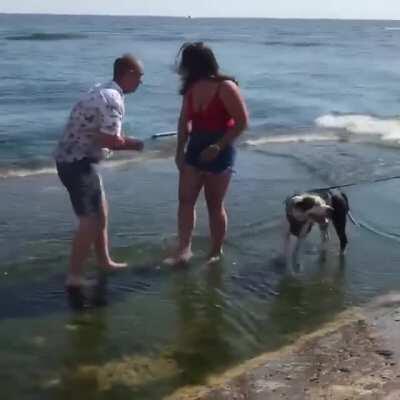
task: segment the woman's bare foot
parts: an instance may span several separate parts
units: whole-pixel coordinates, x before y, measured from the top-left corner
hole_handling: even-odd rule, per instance
[[[123,262],[116,262],[110,259],[109,260],[105,260],[104,262],[99,263],[99,266],[105,270],[108,271],[112,271],[126,268],[128,265],[127,263]]]
[[[209,254],[207,258],[207,264],[209,265],[217,263],[221,261],[223,257],[223,251],[221,250],[217,251],[214,251]]]
[[[172,257],[169,257],[163,260],[163,264],[170,266],[175,266],[188,263],[192,257],[193,255],[192,251],[189,249],[185,249],[184,251],[178,252],[178,254]]]

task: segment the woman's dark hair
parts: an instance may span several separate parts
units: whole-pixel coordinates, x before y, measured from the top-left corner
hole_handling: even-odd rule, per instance
[[[176,69],[182,80],[182,85],[180,90],[180,94],[184,95],[192,84],[203,79],[213,79],[218,81],[231,80],[237,84],[237,81],[232,77],[220,74],[219,71],[219,65],[212,50],[202,42],[195,42],[193,43],[186,43],[181,46],[176,59]]]

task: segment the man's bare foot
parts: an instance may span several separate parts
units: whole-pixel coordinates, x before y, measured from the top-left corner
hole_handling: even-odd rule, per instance
[[[83,290],[83,286],[81,285],[73,285],[67,284],[65,287],[68,302],[72,310],[77,311],[81,311],[88,307],[88,304],[86,296]]]
[[[163,260],[163,264],[169,266],[175,266],[188,263],[192,257],[193,255],[192,251],[189,249],[187,249],[182,252],[180,252],[176,255],[172,257],[169,257]]]
[[[107,260],[104,262],[99,263],[99,266],[105,270],[108,271],[112,271],[126,268],[128,265],[127,263],[123,262],[115,262],[112,260]]]

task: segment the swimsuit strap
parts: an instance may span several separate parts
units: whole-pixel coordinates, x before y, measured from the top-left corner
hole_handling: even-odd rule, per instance
[[[219,99],[219,95],[221,86],[222,86],[220,81],[215,92],[204,109],[200,110],[194,110],[193,91],[193,89],[190,90],[188,94],[188,102],[190,113],[191,114],[203,113],[209,110],[209,109],[213,102],[214,102]]]

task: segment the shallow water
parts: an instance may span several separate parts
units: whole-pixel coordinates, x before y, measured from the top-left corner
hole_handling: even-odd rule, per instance
[[[318,248],[319,233],[314,231],[303,246],[302,269],[294,278],[285,272],[281,256],[283,199],[294,191],[329,184],[334,176],[341,184],[347,179],[361,179],[379,175],[379,157],[385,158],[387,168],[394,172],[399,169],[394,150],[343,143],[296,144],[296,152],[287,144],[253,148],[242,148],[228,201],[230,228],[223,262],[212,267],[204,265],[208,243],[207,223],[203,200],[199,205],[199,221],[194,242],[195,258],[187,269],[172,269],[162,266],[160,262],[174,242],[177,176],[171,159],[160,159],[102,169],[111,205],[111,233],[114,257],[129,261],[129,269],[108,277],[107,290],[108,306],[76,314],[68,309],[62,288],[72,227],[72,214],[65,194],[53,175],[12,179],[2,182],[0,195],[7,201],[1,203],[2,223],[7,226],[0,236],[3,258],[0,286],[0,364],[2,391],[7,399],[99,399],[124,399],[128,397],[159,399],[182,385],[200,383],[209,375],[257,354],[276,348],[302,332],[311,330],[346,307],[364,302],[376,295],[399,286],[398,263],[400,252],[395,236],[400,233],[394,217],[398,206],[399,190],[395,180],[373,186],[363,185],[347,189],[355,219],[374,228],[374,232],[349,224],[350,247],[345,258],[338,257],[336,238],[332,237],[326,260],[321,260]],[[332,169],[331,160],[348,159],[342,164],[341,173]],[[28,194],[30,207],[20,208],[15,201]],[[95,283],[96,275],[93,264],[88,273],[89,282]],[[376,165],[374,172],[364,170],[363,162],[371,168]]]

